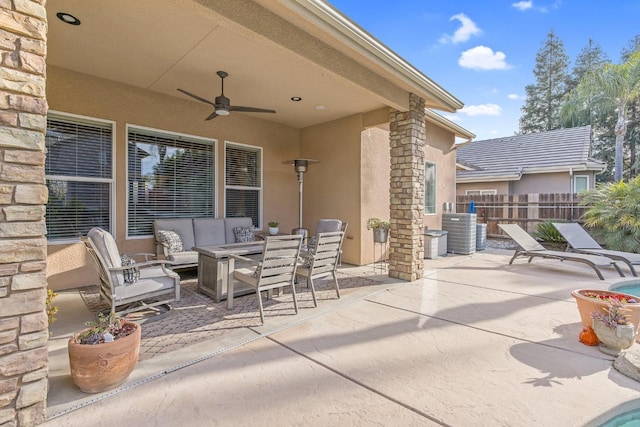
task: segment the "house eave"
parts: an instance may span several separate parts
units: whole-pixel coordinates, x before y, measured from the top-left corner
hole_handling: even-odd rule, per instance
[[[433,111],[429,109],[425,109],[425,116],[427,121],[435,124],[453,133],[457,137],[466,139],[467,141],[453,145],[452,148],[456,148],[467,143],[471,142],[472,139],[476,137],[476,135]]]
[[[426,100],[429,107],[449,112],[454,112],[464,106],[462,102],[384,45],[332,6],[322,0],[280,0],[282,4],[300,12],[305,11],[309,13],[305,14],[308,20],[310,14],[323,24],[325,29],[332,28],[334,34],[339,35],[342,41],[368,59],[389,72],[389,77],[398,79],[414,93]]]

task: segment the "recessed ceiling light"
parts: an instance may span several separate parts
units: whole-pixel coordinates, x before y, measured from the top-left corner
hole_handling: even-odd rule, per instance
[[[302,100],[302,98],[298,96],[293,96],[295,97],[291,97],[291,100],[295,102],[298,102]]]
[[[315,108],[317,110],[322,111],[320,110],[324,110],[327,108],[323,105],[316,105]]]
[[[73,25],[80,25],[80,20],[74,16],[70,14],[62,12],[60,12],[55,15],[60,19],[60,20],[68,24]]]

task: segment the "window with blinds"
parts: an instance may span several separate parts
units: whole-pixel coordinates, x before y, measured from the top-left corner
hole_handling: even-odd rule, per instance
[[[425,214],[436,214],[436,164],[429,162],[425,162]]]
[[[148,129],[135,128],[130,126],[127,131],[128,141],[128,203],[127,232],[128,236],[147,236],[153,234],[153,220],[157,218],[178,218],[215,217],[215,141],[188,136],[165,133]]]
[[[113,171],[112,165],[113,135],[113,123],[52,113],[47,116],[45,176],[49,195],[47,206],[46,219],[47,232],[49,241],[77,240],[79,236],[84,235],[93,227],[100,227],[111,232],[112,217]]]
[[[262,148],[229,143],[225,143],[225,217],[252,217],[254,227],[261,228],[262,188]]]

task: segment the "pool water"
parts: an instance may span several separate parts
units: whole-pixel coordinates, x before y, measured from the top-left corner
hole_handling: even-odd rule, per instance
[[[600,427],[640,427],[640,409],[637,409],[621,414],[602,424]]]
[[[627,281],[614,284],[609,287],[609,290],[628,294],[633,295],[640,298],[640,281],[635,280],[633,281]]]

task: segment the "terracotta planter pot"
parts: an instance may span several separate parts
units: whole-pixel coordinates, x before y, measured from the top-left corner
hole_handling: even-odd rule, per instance
[[[136,366],[138,360],[141,340],[141,326],[135,323],[136,327],[134,332],[127,336],[108,343],[104,343],[93,345],[75,343],[75,337],[71,337],[68,343],[68,350],[72,377],[74,382],[83,392],[90,393],[102,392],[116,387],[124,382]]]
[[[614,291],[583,289],[579,289],[571,292],[571,294],[576,300],[581,319],[583,326],[592,326],[593,322],[590,316],[593,311],[604,311],[601,309],[608,307],[608,301],[588,297],[584,295],[587,292],[593,292],[604,296],[622,295],[630,299],[640,300],[638,298],[632,295]],[[640,303],[627,303],[623,305],[630,310],[630,319],[637,334],[640,323]]]

